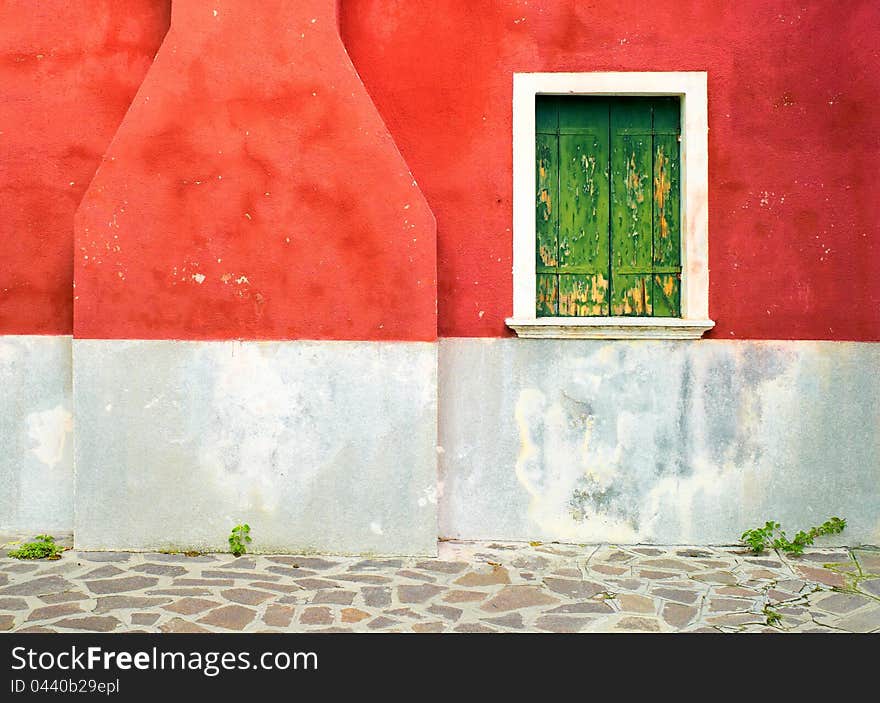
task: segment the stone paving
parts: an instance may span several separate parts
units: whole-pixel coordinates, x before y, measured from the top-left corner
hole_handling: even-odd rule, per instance
[[[486,632],[880,632],[880,549],[814,549],[798,559],[770,552],[756,557],[738,547],[579,546],[575,545],[442,541],[439,558],[377,558],[322,556],[204,554],[188,556],[182,554],[66,551],[60,560],[30,562],[11,559],[0,549],[0,630],[24,632]]]

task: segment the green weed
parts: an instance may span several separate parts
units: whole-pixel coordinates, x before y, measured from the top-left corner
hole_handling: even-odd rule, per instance
[[[234,527],[228,539],[231,553],[235,556],[238,557],[246,553],[246,545],[252,541],[250,535],[250,526],[247,524],[239,524]]]
[[[47,535],[38,535],[33,542],[29,542],[22,545],[17,549],[8,552],[8,556],[17,559],[60,559],[64,548],[55,543],[54,537]]]

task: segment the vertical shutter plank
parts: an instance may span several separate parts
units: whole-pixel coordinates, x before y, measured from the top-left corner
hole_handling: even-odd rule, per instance
[[[654,233],[654,241],[653,262],[659,266],[678,266],[680,261],[680,180],[677,136],[658,134],[654,136],[654,176],[653,183],[654,217],[653,227]]]
[[[536,213],[535,217],[536,241],[536,316],[556,316],[558,312],[558,280],[557,271],[559,250],[558,245],[558,197],[559,193],[558,142],[558,99],[551,96],[536,96]]]
[[[681,251],[680,148],[679,140],[680,126],[680,104],[678,98],[657,98],[654,103],[653,172],[653,265],[657,272],[654,277],[654,316],[675,317],[680,316],[680,273]]]
[[[536,141],[536,263],[538,272],[555,271],[558,264],[558,205],[557,200],[558,190],[557,135],[537,134]]]
[[[597,134],[560,134],[559,271],[570,269],[593,272],[607,271],[609,247],[608,234],[608,159],[607,138]]]
[[[608,135],[609,105],[608,100],[592,97],[566,97],[559,101],[559,176],[560,180],[559,203],[559,316],[591,316],[608,314],[609,208],[608,170],[609,166]]]
[[[680,190],[678,168],[678,144],[675,137],[655,134],[654,169],[654,217],[653,238],[654,244],[653,265],[658,272],[654,280],[654,297],[658,302],[663,301],[654,310],[653,315],[663,317],[676,317],[680,315],[680,248]]]
[[[616,316],[651,315],[653,294],[652,269],[652,116],[650,99],[628,98],[611,102],[611,287],[611,314]]]

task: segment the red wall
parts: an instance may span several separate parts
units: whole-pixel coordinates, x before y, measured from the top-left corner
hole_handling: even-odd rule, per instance
[[[67,0],[4,0],[0,5],[0,334],[70,334],[72,330],[73,288],[73,215],[107,147],[144,76],[169,24],[169,0],[93,0],[84,3]]]
[[[511,307],[511,76],[514,71],[707,70],[710,90],[710,309],[717,338],[805,338],[880,341],[880,259],[877,210],[880,182],[873,174],[880,150],[880,15],[873,0],[834,2],[671,0],[632,2],[342,0],[341,26],[347,49],[394,139],[390,137],[346,57],[335,30],[334,0],[174,1],[175,24],[80,209],[75,252],[72,217],[168,26],[168,0],[5,1],[0,11],[0,334],[72,332],[72,274],[76,260],[76,334],[84,337],[430,339],[437,333],[449,336],[504,336]]]
[[[438,225],[439,333],[445,336],[501,336],[509,334],[503,319],[511,314],[511,92],[513,71],[706,70],[709,76],[710,312],[717,323],[715,338],[790,338],[880,340],[880,216],[880,181],[875,174],[880,148],[880,16],[876,1],[658,0],[635,2],[440,0],[428,3],[386,0],[342,0],[342,36],[356,66],[435,213]]]
[[[436,340],[436,226],[429,208],[351,64],[339,37],[335,0],[174,0],[169,32],[78,211],[75,230],[75,335],[94,338]]]

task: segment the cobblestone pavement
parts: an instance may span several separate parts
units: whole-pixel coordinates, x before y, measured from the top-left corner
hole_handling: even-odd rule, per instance
[[[880,549],[814,549],[798,559],[771,553],[756,557],[735,547],[588,546],[483,542],[442,542],[439,558],[367,558],[324,556],[247,555],[237,559],[225,554],[186,556],[181,554],[66,551],[60,560],[32,562],[10,559],[0,550],[0,630],[27,632],[204,632],[219,631],[494,632],[517,631],[556,632],[880,632]]]

